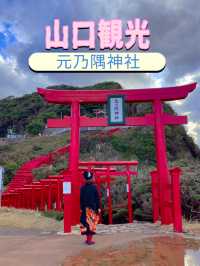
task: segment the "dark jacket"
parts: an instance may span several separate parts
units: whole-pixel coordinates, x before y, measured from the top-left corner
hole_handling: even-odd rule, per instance
[[[84,211],[86,207],[88,207],[96,211],[99,209],[99,195],[97,189],[95,185],[91,183],[87,183],[81,187],[80,196],[80,206],[82,211]]]

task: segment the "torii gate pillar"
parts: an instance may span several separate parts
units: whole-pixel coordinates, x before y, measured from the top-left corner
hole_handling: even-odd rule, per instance
[[[79,181],[78,168],[79,162],[80,138],[80,127],[91,126],[108,126],[107,118],[96,118],[80,117],[80,103],[94,104],[96,103],[103,104],[107,103],[108,97],[115,95],[124,95],[126,103],[139,102],[149,102],[153,103],[154,112],[143,117],[126,117],[125,126],[153,126],[155,134],[156,152],[157,165],[158,175],[160,207],[161,224],[168,224],[172,223],[172,201],[170,188],[171,182],[168,168],[166,148],[165,137],[165,125],[175,125],[187,123],[187,117],[168,114],[163,111],[163,102],[184,99],[196,88],[196,83],[166,88],[136,89],[138,90],[97,90],[93,91],[89,90],[74,90],[73,92],[70,90],[53,90],[38,88],[38,92],[47,102],[59,104],[71,104],[71,118],[66,117],[61,123],[65,127],[71,127],[71,142],[69,164],[69,175],[64,177],[64,181],[68,181],[72,182],[72,195],[69,197],[64,194],[64,206],[66,206],[64,218],[64,231],[70,230],[71,213],[68,208],[73,205],[72,218],[72,224],[78,223],[79,213],[79,203],[80,199],[79,190]],[[72,199],[72,204],[67,204],[67,197]],[[54,126],[60,124],[60,121],[54,121]],[[67,222],[69,223],[67,228]]]
[[[71,177],[72,187],[72,204],[73,208],[72,213],[72,223],[73,225],[79,223],[80,207],[79,209],[80,203],[80,198],[79,185],[78,187],[79,182],[78,169],[79,162],[80,142],[80,105],[78,101],[75,101],[71,103],[71,140],[69,156],[69,172]]]
[[[160,205],[159,203],[160,208],[161,220],[162,224],[168,224],[172,223],[172,209],[170,205],[171,201],[172,201],[169,186],[171,182],[169,175],[167,156],[166,148],[165,133],[165,126],[162,120],[163,114],[163,103],[159,100],[155,100],[153,103],[154,115],[155,122],[154,133],[155,135],[156,153],[157,168],[160,183],[159,181]]]

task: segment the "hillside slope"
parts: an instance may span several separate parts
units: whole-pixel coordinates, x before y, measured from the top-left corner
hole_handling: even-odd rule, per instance
[[[149,174],[150,169],[155,168],[155,156],[154,135],[151,127],[136,127],[118,130],[111,137],[104,131],[102,135],[100,131],[81,132],[80,156],[82,160],[130,160],[137,159],[139,162],[139,177],[133,181],[134,194],[138,199],[134,204],[134,215],[139,219],[148,219],[151,212],[150,202],[151,196],[151,190]],[[198,147],[187,133],[183,126],[166,126],[166,141],[168,158],[171,166],[181,166],[183,169],[182,184],[183,192],[184,214],[186,218],[200,219],[200,209],[199,198],[200,192],[199,179],[200,151]],[[10,126],[15,124],[17,133],[29,132],[34,135],[36,133],[41,132],[45,125],[46,119],[50,117],[60,117],[60,114],[69,114],[69,107],[46,104],[36,93],[19,98],[8,98],[0,101],[0,130],[2,137]],[[50,137],[44,136],[36,136],[31,137],[30,134],[23,140],[16,142],[5,140],[0,141],[0,164],[6,169],[4,183],[6,186],[12,178],[15,172],[22,164],[38,155],[45,154],[69,143],[69,132],[64,134]],[[39,179],[58,172],[67,167],[67,156],[62,156],[56,160],[52,167],[43,167],[34,172],[35,177]],[[126,114],[134,116],[141,116],[152,111],[150,104],[139,103],[135,104],[127,105]],[[87,105],[82,107],[81,112],[82,115],[94,116],[94,109],[104,107],[102,106]],[[91,88],[114,87],[121,88],[119,84],[113,83],[106,83],[97,85]],[[170,105],[166,104],[164,109],[169,113],[174,113]],[[69,88],[59,86],[57,88]],[[119,194],[116,190],[116,195]]]
[[[31,93],[18,98],[14,97],[8,97],[4,99],[0,100],[0,137],[5,137],[10,128],[18,134],[23,134],[27,133],[32,135],[36,135],[43,131],[47,119],[49,118],[60,117],[65,115],[69,115],[70,111],[69,106],[58,105],[50,104],[46,103],[37,93]],[[73,90],[80,89],[121,89],[121,87],[118,83],[112,82],[103,82],[105,83],[100,83],[93,86],[87,87],[78,88],[72,87],[65,85],[54,86],[53,89],[69,89]],[[84,114],[92,115],[93,109],[97,108],[97,105],[89,105],[87,106],[82,106],[80,111]],[[50,89],[52,88],[48,87]]]

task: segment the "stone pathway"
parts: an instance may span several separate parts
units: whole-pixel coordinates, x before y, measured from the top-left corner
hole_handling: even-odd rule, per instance
[[[97,235],[112,235],[118,233],[126,233],[131,232],[146,236],[159,235],[177,235],[182,236],[186,238],[195,237],[196,239],[200,239],[200,235],[197,235],[190,232],[176,233],[175,233],[173,229],[173,225],[161,225],[159,222],[157,223],[140,222],[134,221],[134,223],[106,225],[105,224],[101,224],[97,225],[97,232],[96,230]],[[79,225],[72,227],[72,231],[69,235],[80,235],[80,232]],[[66,235],[62,232],[57,232],[58,235]]]
[[[173,227],[172,225],[162,226],[158,223],[155,224],[151,223],[133,222],[135,223],[125,224],[117,224],[109,225],[101,224],[97,225],[97,234],[100,235],[108,235],[116,233],[118,233],[133,232],[151,235],[152,234],[172,233],[174,233],[173,231]],[[74,235],[80,235],[80,232],[79,225],[72,227],[72,232],[69,234]],[[61,235],[65,233],[62,232],[59,232],[57,233]]]
[[[139,233],[140,232],[144,234],[150,234],[154,233],[158,234],[163,233],[173,233],[173,228],[170,224],[170,226],[160,226],[160,224],[146,223],[141,223],[133,222],[135,223],[128,224],[124,224],[106,225],[98,225],[97,232],[99,234],[111,234],[116,233],[131,232],[135,232]]]

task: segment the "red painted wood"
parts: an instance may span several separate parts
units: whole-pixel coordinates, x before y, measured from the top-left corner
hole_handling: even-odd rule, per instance
[[[72,217],[74,204],[73,199],[73,195],[72,193],[66,194],[63,193],[64,209],[64,232],[67,233],[71,232],[72,221],[73,221]],[[72,184],[72,179],[70,175],[66,176],[65,177],[65,182],[70,182],[68,183]]]
[[[54,90],[50,89],[38,88],[38,93],[43,97],[50,103],[69,104],[73,102],[90,103],[106,103],[109,96],[114,95],[120,95],[120,94],[125,96],[125,102],[142,102],[158,100],[167,101],[182,99],[186,98],[190,92],[192,92],[196,87],[196,83],[189,84],[180,86],[160,88],[139,89],[119,90],[72,90]]]
[[[131,175],[137,175],[137,172],[134,168],[134,172],[131,168],[131,166],[135,166],[134,167],[138,165],[138,161],[114,161],[110,162],[100,161],[91,161],[89,162],[80,162],[81,168],[79,165],[79,167],[81,174],[84,170],[88,170],[93,172],[98,189],[99,192],[100,190],[100,184],[105,183],[107,184],[106,188],[107,200],[107,207],[105,208],[108,212],[108,220],[109,224],[112,224],[112,213],[113,209],[112,204],[111,185],[111,181],[112,181],[118,176],[122,176],[126,177],[127,181],[127,183],[126,181],[128,187],[127,196],[128,202],[126,206],[128,205],[128,221],[131,223],[133,220],[132,200],[131,187]],[[126,169],[121,171],[116,169],[112,167],[113,165],[118,166],[125,166]],[[96,165],[98,166],[100,167],[96,167]]]
[[[47,210],[52,210],[52,189],[51,185],[49,185],[48,190],[48,199]]]
[[[107,192],[106,190],[107,194],[108,210],[108,216],[109,224],[112,224],[113,223],[112,218],[112,200],[111,193],[110,178],[110,166],[108,166],[107,169],[107,180],[108,178],[107,187]]]
[[[159,219],[160,215],[159,214],[159,190],[158,175],[157,171],[153,171],[149,174],[151,174],[152,186],[152,206],[153,218],[153,222],[156,223]]]
[[[148,114],[143,117],[126,117],[124,126],[154,126],[154,114]],[[84,116],[80,116],[80,127],[107,127],[111,125],[109,125],[106,117],[102,118],[92,118]],[[185,116],[179,116],[171,115],[163,112],[162,121],[165,125],[186,124],[187,122],[187,117]],[[50,128],[70,128],[72,123],[71,122],[71,118],[69,117],[65,117],[62,119],[48,119],[47,123],[47,127]]]
[[[102,198],[101,187],[101,183],[102,181],[100,177],[95,173],[95,181],[97,185],[97,187],[99,198],[99,205],[101,212],[99,214],[99,223],[102,223],[102,208],[103,210],[102,205],[102,201],[100,199]]]
[[[170,172],[172,176],[172,186],[173,204],[173,217],[174,231],[177,232],[181,232],[183,231],[182,224],[182,218],[181,201],[181,194],[180,183],[180,179],[181,169],[177,167],[177,168],[172,169]]]
[[[174,125],[183,124],[187,124],[187,116],[180,116],[172,115],[167,113],[163,113],[162,119],[162,123],[165,125]]]
[[[131,166],[127,165],[127,186],[128,192],[127,190],[128,202],[128,219],[129,223],[132,223],[133,221],[133,216],[132,203],[132,199],[131,186],[132,188],[131,184],[131,180],[130,167]]]
[[[62,193],[61,186],[62,188],[62,183],[61,181],[57,181],[57,187],[56,185],[57,190],[56,197],[56,209],[57,211],[61,211],[62,209],[62,195],[61,191]]]
[[[78,224],[79,223],[80,215],[80,186],[75,185],[78,175],[79,156],[80,142],[80,125],[79,121],[80,113],[80,106],[78,102],[74,102],[71,106],[71,119],[72,123],[71,132],[71,140],[69,156],[69,170],[71,178],[72,186],[72,203],[73,207],[72,218],[72,225]],[[65,175],[64,177],[64,182],[65,180]],[[65,217],[64,219],[64,224],[65,222]]]
[[[95,170],[96,174],[108,176],[101,179],[98,184],[107,181],[109,194],[108,200],[109,218],[111,222],[112,210],[112,206],[110,188],[110,183],[113,178],[118,175],[127,176],[128,187],[130,187],[128,176],[138,172],[134,171],[128,171],[128,175],[126,171],[120,171],[115,169],[111,169],[111,166],[124,165],[128,168],[135,163],[121,161],[119,162],[79,162],[79,133],[80,127],[89,127],[108,126],[106,117],[102,118],[90,118],[84,116],[80,117],[80,103],[106,103],[109,95],[125,95],[125,102],[153,102],[154,113],[145,115],[144,117],[126,117],[126,126],[154,126],[155,132],[157,167],[158,182],[155,183],[152,177],[152,191],[160,192],[160,195],[153,197],[153,212],[154,220],[158,219],[159,212],[158,207],[160,210],[161,220],[163,224],[167,224],[171,223],[173,218],[174,227],[175,231],[182,232],[182,225],[180,203],[180,189],[179,178],[180,172],[174,170],[169,173],[167,162],[165,138],[165,125],[171,125],[187,123],[187,117],[171,115],[163,112],[162,102],[183,99],[196,88],[196,82],[188,85],[158,89],[120,90],[104,90],[92,91],[79,90],[73,91],[69,90],[65,91],[38,89],[38,93],[44,97],[47,101],[54,103],[71,104],[71,116],[63,119],[50,119],[48,122],[49,127],[71,127],[71,142],[69,162],[69,168],[62,177],[50,177],[44,182],[33,182],[32,169],[42,165],[52,163],[54,155],[67,153],[69,147],[65,147],[47,155],[38,157],[27,162],[17,171],[15,176],[8,188],[6,193],[3,193],[2,203],[6,206],[10,206],[26,208],[44,209],[48,200],[48,207],[52,209],[52,204],[56,202],[56,209],[60,210],[62,203],[62,199],[61,195],[62,191],[58,186],[64,180],[70,179],[72,183],[72,195],[64,197],[65,204],[64,205],[65,210],[64,227],[65,232],[71,231],[71,225],[79,222],[80,181],[80,173],[78,170],[78,165],[91,169],[101,165],[103,163],[103,167],[110,170],[103,169]],[[129,222],[131,220],[130,213],[130,194],[128,193]],[[73,213],[69,206],[73,206]],[[30,184],[32,182],[31,187],[24,184]],[[172,176],[172,184],[169,177]],[[47,195],[47,191],[49,195],[49,201]]]
[[[64,118],[62,119],[57,119],[53,118],[53,119],[51,118],[47,120],[47,127],[50,128],[64,128],[71,127],[71,118],[68,116],[64,116]]]
[[[156,155],[157,165],[159,184],[159,190],[162,197],[160,197],[160,208],[161,220],[162,224],[168,224],[172,223],[172,208],[167,204],[165,203],[171,202],[171,193],[168,188],[170,183],[170,178],[168,168],[167,158],[164,126],[162,122],[163,106],[163,104],[159,101],[154,101],[153,106],[154,111],[155,115],[155,133]]]
[[[114,165],[112,166],[121,165],[136,165],[136,166],[138,165],[138,161],[92,161],[86,162],[80,161],[79,164],[81,166],[90,166],[94,165],[94,166],[98,165],[109,166]]]

